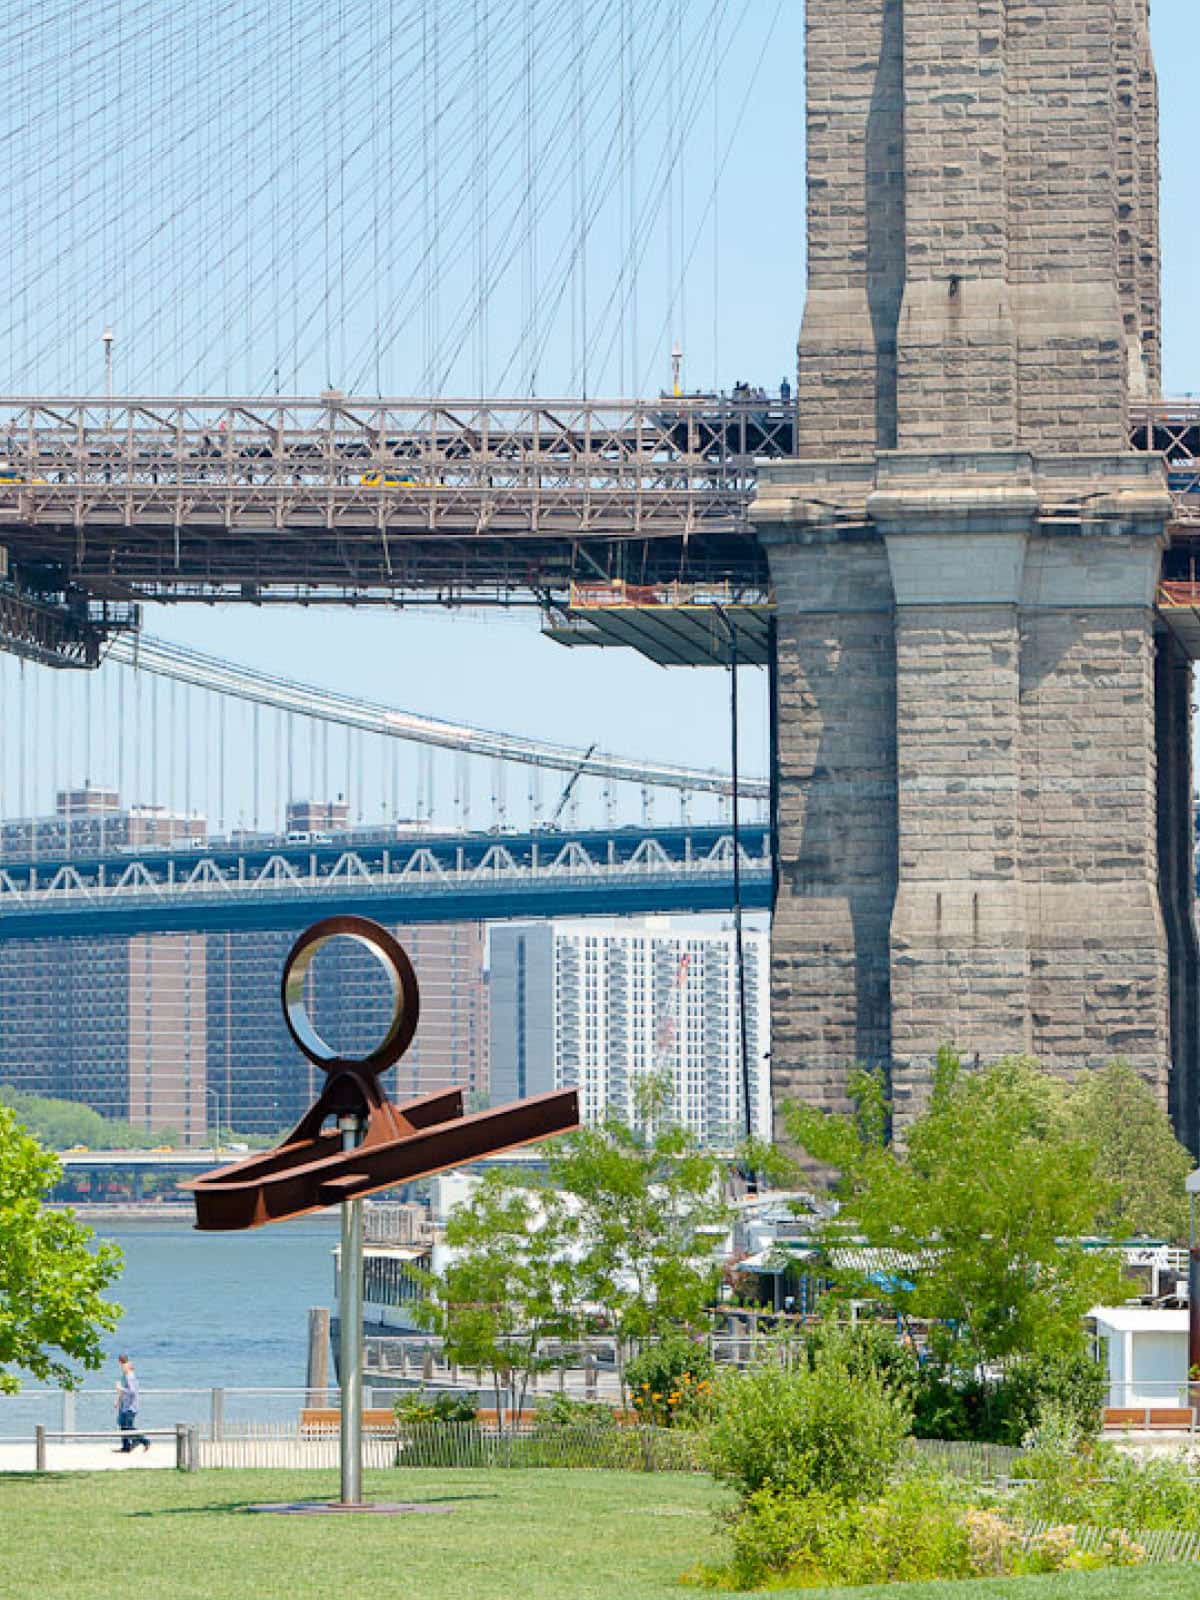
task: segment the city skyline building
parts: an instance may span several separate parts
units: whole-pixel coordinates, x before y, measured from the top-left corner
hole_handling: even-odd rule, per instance
[[[323,1074],[299,1055],[284,1026],[279,1001],[279,979],[287,953],[302,927],[276,932],[171,933],[40,941],[0,940],[0,1083],[35,1094],[81,1102],[107,1117],[175,1136],[185,1145],[203,1144],[217,1123],[240,1132],[273,1136],[297,1122],[319,1093]],[[421,989],[421,1028],[388,1085],[397,1100],[457,1085],[474,1105],[487,1094],[487,1002],[484,925],[467,923],[391,927],[412,959]],[[0,859],[190,847],[207,839],[207,819],[143,805],[122,806],[117,790],[89,785],[57,792],[54,814],[0,823]],[[319,957],[311,973],[310,1009],[315,1025],[331,1045],[349,1054],[366,1054],[386,1027],[386,978],[356,947],[335,945]],[[348,828],[349,813],[344,801],[292,800],[287,809],[288,830],[337,836]]]
[[[10,817],[0,820],[0,860],[78,856],[202,842],[208,837],[207,819],[198,812],[185,813],[161,805],[138,803],[122,806],[119,790],[87,784],[81,787],[56,790],[54,812],[48,815]]]
[[[302,1057],[285,1029],[279,1002],[280,972],[300,927],[287,931],[156,934],[62,941],[0,941],[0,1084],[42,1096],[77,1101],[112,1119],[177,1136],[183,1145],[204,1145],[216,1124],[244,1133],[274,1136],[295,1124],[318,1096],[325,1075]],[[422,998],[418,1036],[384,1084],[397,1101],[450,1086],[461,1087],[470,1105],[481,1105],[487,1094],[487,991],[484,967],[485,929],[478,923],[389,926],[413,960]],[[314,962],[310,1010],[315,1026],[330,1045],[349,1054],[366,1054],[386,1027],[386,979],[361,950],[333,946]]]
[[[626,1121],[638,1120],[638,1084],[658,1073],[670,1081],[673,1116],[708,1146],[727,1146],[745,1134],[736,947],[734,930],[694,918],[634,917],[494,925],[490,931],[490,1065],[493,1103],[568,1087],[578,1087],[584,1122],[595,1123],[610,1111]],[[770,1137],[768,933],[749,927],[744,933],[746,1018],[753,1132]]]

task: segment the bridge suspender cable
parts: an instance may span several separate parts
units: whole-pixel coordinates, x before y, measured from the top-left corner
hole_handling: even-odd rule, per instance
[[[641,760],[514,736],[434,719],[260,672],[144,635],[134,638],[119,636],[113,640],[106,659],[203,689],[381,736],[588,777],[732,797],[734,780],[728,773]],[[740,799],[765,800],[770,790],[766,778],[739,778],[737,792]]]
[[[714,609],[726,628],[729,640],[731,774],[732,784],[732,867],[736,973],[738,1001],[740,1057],[745,1133],[747,1139],[752,1138],[754,1130],[751,1101],[751,1079],[747,1022],[744,947],[743,908],[741,885],[741,840],[740,825],[738,651],[736,629],[722,606],[714,603]]]

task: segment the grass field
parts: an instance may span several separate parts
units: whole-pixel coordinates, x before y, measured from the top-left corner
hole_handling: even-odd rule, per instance
[[[721,1546],[713,1515],[724,1496],[704,1477],[569,1471],[470,1471],[367,1474],[367,1494],[376,1499],[437,1501],[453,1505],[452,1514],[391,1519],[263,1517],[245,1511],[251,1503],[336,1496],[335,1475],[312,1472],[102,1473],[0,1477],[0,1595],[5,1600],[339,1600],[680,1600],[704,1592],[679,1587],[679,1574],[698,1560],[715,1558]],[[1017,1580],[894,1586],[883,1593],[901,1600],[1200,1600],[1199,1566]],[[812,1599],[867,1591],[805,1591]]]

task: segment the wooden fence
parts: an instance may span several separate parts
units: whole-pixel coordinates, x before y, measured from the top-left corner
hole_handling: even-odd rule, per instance
[[[1076,1547],[1086,1552],[1099,1551],[1107,1540],[1123,1537],[1142,1547],[1148,1564],[1176,1564],[1200,1561],[1200,1534],[1176,1529],[1157,1529],[1131,1532],[1084,1525],[1067,1528]],[[1048,1521],[1035,1521],[1024,1529],[1023,1543],[1028,1547],[1033,1541],[1062,1526]]]
[[[694,1430],[580,1424],[541,1424],[498,1432],[472,1423],[425,1423],[400,1426],[398,1461],[401,1466],[440,1467],[559,1468],[691,1472],[704,1471],[702,1435]]]
[[[557,1468],[689,1472],[704,1471],[701,1435],[691,1430],[579,1424],[537,1424],[501,1431],[474,1423],[429,1422],[413,1424],[401,1423],[388,1433],[366,1432],[363,1440],[364,1466],[375,1468],[403,1467],[453,1468]],[[199,1440],[200,1467],[335,1467],[338,1462],[338,1433],[300,1433],[294,1424],[228,1424],[220,1439]]]
[[[1010,1477],[1014,1460],[1022,1452],[1016,1447],[970,1441],[909,1440],[909,1458],[910,1465],[917,1465],[971,1482],[989,1483]]]

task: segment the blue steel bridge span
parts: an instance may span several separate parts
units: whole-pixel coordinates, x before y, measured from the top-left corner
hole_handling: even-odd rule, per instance
[[[519,834],[433,834],[381,840],[292,843],[276,840],[242,845],[217,841],[204,847],[45,860],[8,861],[0,865],[0,940],[116,936],[152,933],[288,929],[320,914],[359,912],[384,921],[415,923],[646,913],[717,913],[733,906],[733,840],[727,825],[528,832]],[[741,900],[745,909],[768,910],[773,896],[770,830],[758,823],[741,828]]]

